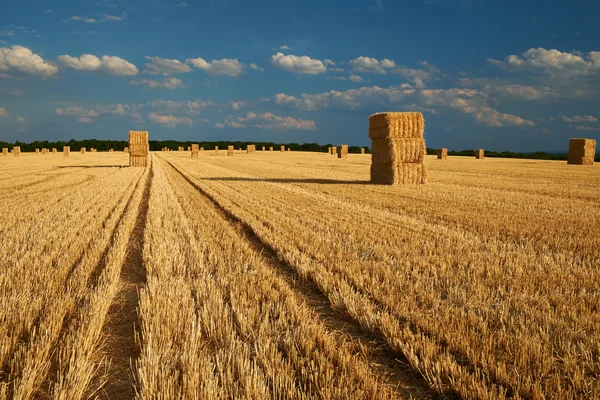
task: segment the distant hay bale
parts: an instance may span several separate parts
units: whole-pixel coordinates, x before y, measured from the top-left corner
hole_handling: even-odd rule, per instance
[[[4,156],[8,156],[8,147],[3,147],[2,150],[2,155]]]
[[[424,162],[426,151],[424,136],[424,119],[422,114],[418,112],[390,112],[373,114],[369,118],[369,137],[372,141],[371,150],[372,158],[371,171],[371,182],[379,184],[397,185],[402,184],[425,184],[427,176]],[[364,154],[364,149],[361,149],[361,154]]]
[[[332,148],[331,146],[331,153],[329,154],[333,155],[337,155],[337,147],[333,146]]]
[[[234,146],[230,146],[232,145],[228,146],[228,149],[227,156],[233,156],[234,154]]]
[[[593,165],[595,156],[596,148],[596,142],[594,139],[576,138],[571,138],[569,142],[569,149],[568,153],[567,164],[582,165]]]
[[[338,145],[337,148],[337,154],[338,158],[343,159],[347,159],[348,155],[348,145]]]
[[[218,154],[219,148],[218,146],[217,146],[215,146],[215,152],[217,152]]]
[[[280,149],[281,152],[285,152],[285,146],[281,146]]]
[[[129,155],[130,167],[146,167],[148,164],[149,149],[148,132],[146,131],[129,131]]]
[[[363,148],[359,149],[361,150],[361,155],[364,155],[365,153],[365,148]]]
[[[437,154],[437,159],[443,160],[447,159],[448,151],[448,149],[446,148],[439,148]]]
[[[37,147],[35,150],[36,155],[37,154],[41,153],[40,152],[40,151]]]
[[[86,154],[86,149],[87,148],[83,147],[80,149],[80,153],[82,154]]]
[[[188,146],[187,149],[188,152],[192,151],[191,150],[191,146]]]
[[[70,152],[70,146],[64,146],[63,149],[63,155],[65,156],[69,156]]]
[[[269,151],[272,152],[273,151],[273,147],[269,147]]]
[[[478,159],[484,159],[484,149],[477,149],[476,151],[475,158]]]
[[[48,149],[46,148],[42,148],[41,151],[42,155],[46,155],[48,151]]]
[[[13,156],[18,157],[20,157],[21,153],[21,151],[20,146],[14,146],[12,152],[13,152]]]
[[[191,157],[193,158],[197,158],[199,155],[199,145],[197,144],[192,144],[191,149]]]
[[[56,148],[52,148],[52,153],[55,154],[57,153],[57,149]]]
[[[248,145],[247,146],[247,151],[246,149],[247,154],[250,154],[256,152],[256,146],[254,144],[250,144]]]
[[[328,147],[327,153],[330,154],[331,154],[331,147]]]
[[[204,147],[200,147],[200,151],[203,152],[204,151]]]
[[[111,153],[115,151],[111,148],[110,150],[109,148],[109,153]]]
[[[124,153],[128,154],[129,152],[129,148],[127,147],[124,148]]]
[[[266,151],[266,147],[264,146],[262,146],[262,152],[265,152]]]
[[[287,150],[287,152],[290,152],[291,150],[292,149],[288,147]]]

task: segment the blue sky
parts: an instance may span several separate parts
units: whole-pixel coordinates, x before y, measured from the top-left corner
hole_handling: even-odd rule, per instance
[[[149,130],[151,139],[224,140],[338,143],[368,146],[368,115],[380,111],[420,111],[425,114],[427,147],[470,148],[522,151],[565,150],[570,137],[600,138],[600,2],[586,1],[527,1],[439,0],[391,1],[387,0],[307,1],[175,0],[3,1],[0,16],[0,140],[124,139],[130,129]]]

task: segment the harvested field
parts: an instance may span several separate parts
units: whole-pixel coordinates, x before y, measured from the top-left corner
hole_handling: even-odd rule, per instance
[[[424,156],[428,185],[388,186],[370,184],[371,156],[349,153],[343,163],[325,153],[236,153],[236,157],[215,157],[211,151],[192,158],[188,152],[151,152],[146,168],[129,168],[128,153],[72,153],[67,157],[37,157],[33,152],[0,159],[0,235],[3,245],[0,268],[0,399],[49,398],[76,399],[285,398],[377,399],[490,398],[595,398],[600,396],[600,201],[600,166],[571,166],[562,161],[539,161],[449,156],[445,162],[436,162],[436,156]],[[407,157],[422,158],[422,147],[407,142]]]

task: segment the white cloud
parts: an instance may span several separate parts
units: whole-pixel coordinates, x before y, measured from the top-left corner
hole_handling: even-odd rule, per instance
[[[174,59],[163,59],[159,57],[154,57],[146,56],[145,59],[151,61],[145,64],[145,68],[144,72],[156,75],[161,75],[165,76],[176,73],[185,73],[193,71],[188,65],[178,60]]]
[[[594,123],[598,121],[599,120],[595,117],[590,115],[582,116],[576,115],[572,117],[562,116],[562,120],[566,122],[585,122]]]
[[[222,123],[219,122],[215,123],[214,128],[218,128],[221,129],[225,127],[226,126]]]
[[[203,101],[199,99],[191,100],[179,102],[168,100],[156,100],[149,104],[151,108],[159,111],[165,113],[185,113],[189,115],[199,115],[202,109],[215,106],[214,102],[208,101]]]
[[[9,48],[0,48],[0,76],[10,77],[19,76],[23,74],[27,74],[36,75],[44,77],[53,77],[59,73],[59,69],[46,61],[38,55],[33,53],[30,49],[16,45]]]
[[[103,13],[101,18],[96,18],[85,16],[72,16],[70,20],[75,21],[89,23],[96,23],[113,22],[117,22],[122,21],[129,15],[123,11],[120,16]]]
[[[79,21],[89,23],[95,23],[99,22],[98,20],[85,16],[73,16],[72,15],[71,20],[75,21]]]
[[[191,126],[193,124],[191,119],[187,117],[176,117],[171,114],[165,115],[160,115],[153,112],[148,115],[148,117],[152,122],[163,125],[167,127],[173,128],[180,124]]]
[[[78,121],[84,123],[89,123],[93,121],[93,118],[99,117],[124,118],[134,122],[142,122],[144,121],[140,113],[144,106],[140,104],[109,104],[107,105],[97,105],[90,108],[78,107],[57,108],[55,111],[57,115],[66,116],[74,116],[79,117]]]
[[[353,75],[355,74],[351,75],[350,76],[348,79],[353,82],[361,82],[365,80],[358,75]]]
[[[66,109],[58,108],[55,111],[57,115],[71,115],[83,117],[94,117],[98,116],[98,113],[93,109],[85,109],[81,107],[67,107]]]
[[[324,61],[323,59],[323,63],[327,66],[335,66],[336,64],[335,62],[329,59],[325,59]]]
[[[515,84],[500,79],[480,78],[461,78],[460,82],[463,86],[470,87],[474,87],[490,96],[497,98],[514,98],[522,100],[532,101],[560,97],[560,93],[551,87],[543,86],[536,87],[527,85]]]
[[[314,75],[324,73],[328,70],[322,61],[305,56],[285,55],[279,52],[271,57],[271,63],[275,66],[299,74],[307,74]]]
[[[103,55],[101,59],[92,54],[85,54],[80,57],[74,57],[67,55],[60,55],[56,60],[66,67],[80,71],[93,72],[111,75],[128,76],[137,75],[139,72],[135,65],[119,57]]]
[[[491,64],[511,70],[525,70],[535,72],[544,73],[553,76],[561,76],[584,75],[592,72],[596,72],[600,71],[600,52],[593,51],[588,53],[576,52],[564,52],[554,49],[548,50],[544,48],[531,48],[520,56],[516,55],[509,55],[502,61],[491,59],[487,59]]]
[[[77,120],[78,122],[83,123],[92,123],[93,121],[94,120],[90,117],[79,117]]]
[[[284,50],[288,50],[292,49],[290,47],[286,45],[281,45],[279,49]]]
[[[390,70],[396,67],[394,60],[384,59],[380,61],[374,58],[360,56],[355,59],[348,62],[354,72],[376,73],[381,74],[386,74]]]
[[[247,106],[245,105],[247,104],[243,101],[231,101],[230,104],[232,109],[239,111],[241,107]]]
[[[250,69],[259,71],[264,72],[264,68],[260,67],[256,64],[255,63],[251,63],[249,66]]]
[[[249,126],[261,129],[265,129],[281,131],[296,130],[316,130],[316,126],[314,120],[308,120],[298,119],[287,116],[282,117],[268,112],[260,113],[248,112],[245,116],[241,116],[234,120],[233,116],[228,116],[223,123],[219,123],[215,124],[215,127],[220,128],[227,126],[234,128],[245,128]]]
[[[180,79],[171,77],[172,78],[166,78],[162,81],[152,80],[143,79],[135,81],[131,81],[131,85],[146,85],[152,88],[163,88],[172,90],[173,89],[184,88],[184,84]]]
[[[6,110],[5,108],[1,107],[0,108],[0,117],[9,117],[10,115]]]
[[[578,125],[574,127],[576,128],[574,129],[581,131],[596,132],[600,132],[600,128],[595,128],[583,125]]]
[[[25,123],[26,121],[26,119],[22,117],[17,117],[16,120],[17,123]]]
[[[393,69],[392,73],[401,75],[405,77],[410,81],[414,83],[415,87],[420,89],[425,88],[425,81],[429,81],[433,80],[435,76],[439,75],[441,71],[436,67],[432,65],[425,61],[422,61],[418,64],[423,65],[424,69],[414,69],[402,66]]]
[[[187,59],[186,63],[191,65],[198,69],[203,70],[212,76],[217,75],[224,75],[232,77],[237,77],[243,74],[244,68],[244,64],[235,59],[223,59],[217,60],[213,59],[210,63],[201,58],[196,58],[194,59]]]

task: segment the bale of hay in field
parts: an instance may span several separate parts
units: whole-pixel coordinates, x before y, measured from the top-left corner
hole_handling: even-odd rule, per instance
[[[146,167],[148,164],[149,149],[148,132],[146,131],[129,131],[129,153],[130,167]]]
[[[109,153],[111,153],[115,151],[111,148],[110,150],[109,148]]]
[[[595,156],[596,148],[596,141],[592,139],[578,138],[571,138],[569,142],[569,149],[568,153],[567,164],[582,165],[593,165]]]
[[[21,151],[20,146],[15,146],[12,151],[14,156],[16,157],[20,157]]]
[[[204,147],[200,147],[200,152],[203,152],[204,151]]]
[[[197,158],[199,155],[199,145],[197,144],[192,144],[191,149],[191,157],[193,158]]]
[[[477,149],[476,151],[475,158],[478,159],[484,159],[484,149]]]
[[[287,150],[287,152],[290,152],[291,150],[292,149],[288,147]]]
[[[418,112],[385,112],[371,115],[369,119],[369,136],[372,142],[371,151],[372,156],[371,173],[371,183],[396,185],[401,184],[426,184],[426,172],[424,161],[426,150],[424,136],[424,119],[422,114]]]
[[[42,148],[42,151],[41,151],[43,155],[46,155],[48,153],[48,149],[46,148]]]
[[[262,152],[265,152],[266,151],[266,147],[264,146],[262,146]]]
[[[365,148],[361,148],[360,151],[361,149],[361,153],[359,154],[364,155],[365,153]]]
[[[52,148],[52,153],[55,154],[57,153],[57,149],[56,148]]]
[[[8,148],[2,148],[2,152],[3,156],[8,156]]]
[[[338,145],[336,150],[338,158],[342,159],[347,159],[348,155],[348,145]]]
[[[83,146],[80,150],[81,154],[86,154],[86,148],[84,147]]]
[[[437,154],[437,159],[443,160],[447,159],[448,153],[448,149],[446,148],[439,148]]]
[[[273,151],[273,147],[269,147],[269,151],[272,152]]]
[[[129,148],[127,147],[124,148],[124,153],[128,154],[129,152]]]
[[[188,146],[187,149],[188,152],[192,151],[191,150],[191,146]]]
[[[246,149],[247,154],[250,154],[256,152],[256,146],[254,144],[250,144],[248,145],[247,146],[247,151]]]
[[[217,146],[215,146],[215,152],[218,152],[219,151],[219,147]]]
[[[227,156],[233,156],[234,154],[234,146],[230,146],[232,145],[228,146],[228,149]]]
[[[335,146],[331,147],[331,155],[337,155],[337,148],[338,147]]]
[[[285,146],[280,146],[280,150],[281,152],[285,152]]]
[[[64,146],[63,149],[63,155],[65,156],[69,156],[70,152],[70,146]]]
[[[35,150],[36,155],[37,154],[41,153],[40,152],[40,151],[37,147]]]

